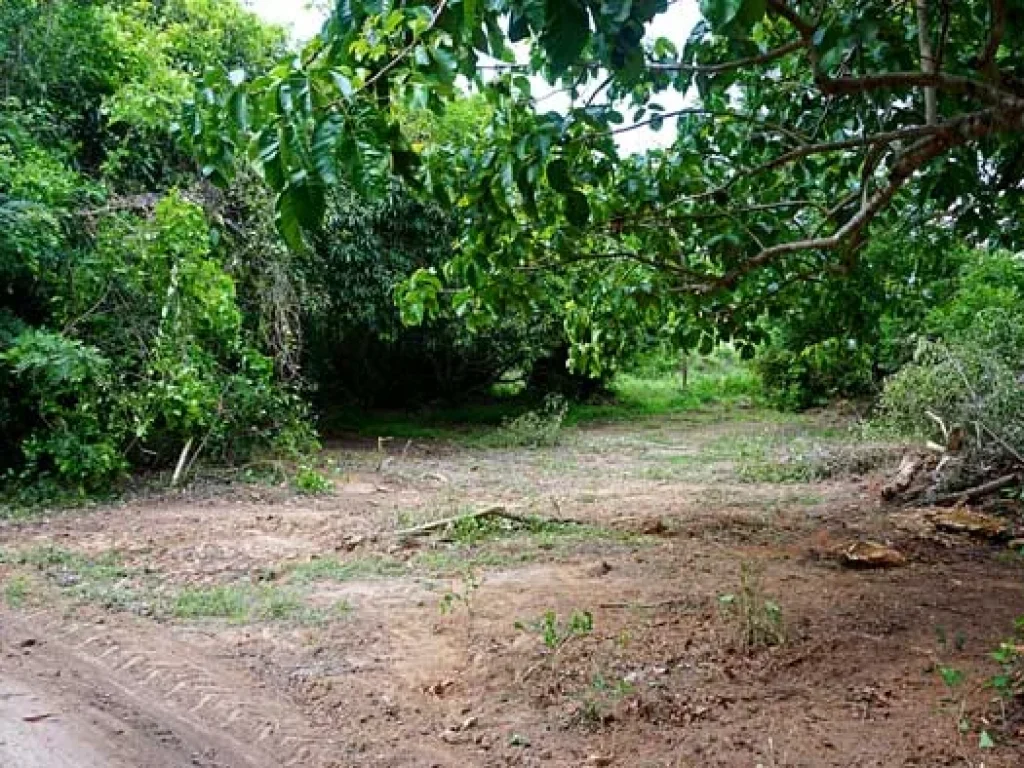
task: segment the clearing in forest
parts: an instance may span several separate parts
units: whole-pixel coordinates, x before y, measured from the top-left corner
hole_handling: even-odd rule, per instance
[[[380,443],[369,439],[330,446],[323,456],[336,487],[325,495],[305,495],[269,483],[212,487],[0,526],[0,765],[37,767],[325,766],[1020,766],[1022,751],[1020,712],[998,705],[987,681],[999,669],[988,655],[1009,632],[1024,603],[1024,558],[1004,545],[932,532],[918,512],[881,506],[882,465],[898,453],[852,441],[845,420],[831,412],[790,418],[752,409],[714,410],[566,430],[557,446],[530,449],[489,447],[450,440]],[[897,567],[856,571],[843,566],[842,553],[858,540],[891,546],[907,560]],[[451,525],[424,525],[450,517],[463,518]],[[508,514],[469,515],[497,507]]]

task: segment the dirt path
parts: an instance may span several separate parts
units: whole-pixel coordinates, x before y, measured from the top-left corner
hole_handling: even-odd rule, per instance
[[[419,444],[375,472],[381,457],[357,446],[335,446],[327,455],[338,467],[336,493],[310,499],[276,487],[241,486],[202,491],[0,527],[0,766],[16,768],[127,766],[321,767],[362,766],[981,766],[997,768],[1022,765],[1019,712],[993,709],[988,653],[1024,611],[1022,560],[995,544],[924,536],[911,515],[881,509],[876,502],[880,474],[807,483],[793,457],[841,438],[832,419],[781,420],[752,414],[740,422],[713,416],[576,431],[558,448],[533,451],[488,451]],[[585,525],[478,526],[403,540],[390,535],[396,529],[496,502],[536,515],[575,518]],[[889,542],[909,556],[908,566],[890,570],[852,573],[828,554],[844,542],[865,538]],[[995,749],[978,749],[982,730],[995,738]]]

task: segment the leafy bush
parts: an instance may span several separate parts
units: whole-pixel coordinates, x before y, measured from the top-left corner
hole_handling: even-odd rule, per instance
[[[948,443],[948,435],[956,431],[964,433],[964,443],[961,449],[965,462],[953,482],[965,482],[989,468],[1019,461],[1024,454],[1024,346],[1009,348],[1001,345],[1017,336],[1016,344],[1023,342],[1021,320],[1000,309],[980,314],[975,326],[955,336],[952,341],[923,342],[914,361],[887,381],[874,422],[885,431]]]
[[[58,334],[32,329],[21,333],[0,357],[0,367],[6,367],[21,385],[20,396],[27,409],[33,411],[34,429],[20,442],[24,457],[23,474],[27,477],[39,477],[52,474],[84,492],[95,492],[110,484],[128,468],[120,449],[125,436],[123,419],[119,419],[112,391],[111,362],[96,349]]]
[[[958,486],[1004,465],[1019,464],[1024,453],[1024,262],[1018,257],[1003,253],[984,255],[964,269],[959,290],[952,298],[929,313],[928,324],[944,335],[938,339],[921,339],[913,361],[886,382],[874,423],[884,431],[914,436],[947,444],[954,433],[963,435],[963,444],[945,482]]]
[[[312,467],[302,466],[296,473],[293,482],[296,488],[301,492],[308,495],[320,495],[330,493],[334,486],[327,477]]]
[[[838,397],[853,398],[876,395],[881,380],[911,359],[915,345],[914,336],[925,328],[928,310],[949,299],[957,287],[961,265],[971,265],[981,257],[953,240],[943,228],[924,228],[910,235],[880,232],[840,270],[823,274],[819,279],[788,290],[780,289],[764,323],[772,339],[760,352],[755,366],[761,374],[767,395],[776,405],[789,409],[801,409],[824,404]]]
[[[528,411],[512,419],[507,419],[490,438],[487,442],[496,446],[504,448],[526,447],[533,448],[554,446],[558,443],[562,427],[568,411],[568,403],[565,398],[557,394],[550,394],[545,397],[541,409]]]
[[[761,377],[770,401],[779,408],[797,410],[825,404],[836,397],[864,395],[871,392],[874,386],[871,353],[852,339],[842,340],[831,338],[796,351],[778,347],[768,347],[756,360],[755,367]]]
[[[284,32],[266,25],[234,0],[171,0],[159,3],[12,0],[0,4],[0,78],[5,84],[0,113],[0,307],[0,476],[15,481],[21,497],[44,500],[47,494],[76,495],[106,492],[126,471],[169,466],[189,443],[195,455],[231,459],[266,447],[298,454],[315,442],[303,404],[285,388],[240,299],[226,253],[211,235],[218,199],[204,187],[201,193],[166,193],[170,187],[196,184],[195,167],[175,138],[173,124],[196,76],[208,69],[244,67],[254,72],[272,63],[283,50]]]
[[[66,284],[52,277],[57,288],[54,319],[63,330],[25,329],[0,354],[0,369],[12,378],[15,403],[8,403],[22,432],[4,434],[9,467],[15,464],[10,446],[20,444],[22,459],[17,465],[23,480],[52,478],[83,493],[93,493],[110,485],[129,468],[167,466],[190,440],[207,455],[227,460],[246,456],[261,446],[275,445],[299,452],[313,443],[300,401],[276,383],[272,361],[251,346],[245,338],[232,280],[212,250],[203,210],[174,193],[158,202],[152,219],[118,216],[100,222],[95,248],[72,262]]]
[[[419,267],[439,267],[449,255],[454,231],[453,220],[438,209],[423,207],[398,190],[385,200],[365,201],[348,191],[338,190],[331,205],[323,235],[310,259],[298,267],[304,294],[302,299],[303,365],[316,402],[325,410],[354,403],[366,407],[406,407],[439,401],[451,401],[485,393],[508,369],[527,368],[544,347],[548,325],[542,318],[532,325],[523,318],[510,317],[494,327],[471,329],[467,320],[447,310],[414,327],[406,326],[395,301],[395,288]]]

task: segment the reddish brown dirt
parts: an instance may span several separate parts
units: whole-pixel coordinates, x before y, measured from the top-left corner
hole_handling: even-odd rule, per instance
[[[203,490],[0,527],[0,576],[9,604],[0,609],[0,766],[34,768],[121,766],[687,766],[979,766],[1007,768],[1024,765],[1021,724],[994,707],[984,682],[995,670],[987,655],[1024,611],[1024,568],[999,545],[952,537],[932,538],[876,502],[880,476],[806,484],[740,483],[728,441],[767,432],[781,445],[823,426],[816,421],[707,423],[705,418],[575,431],[560,448],[531,451],[490,451],[418,444],[377,471],[375,452],[341,445],[326,453],[340,468],[336,493],[320,498],[297,497],[285,489],[247,486]],[[289,591],[313,609],[346,604],[348,612],[312,622],[297,618],[185,619],[159,606],[183,588],[241,584]],[[393,530],[496,501],[536,514],[580,519],[595,527],[458,542],[435,536],[398,541]],[[719,597],[739,590],[741,562],[762,573],[761,589],[780,606],[786,627],[783,645],[744,649]],[[891,543],[909,556],[908,566],[882,571],[845,571],[828,553],[857,537]],[[115,551],[128,573],[83,592],[88,572],[71,576],[32,557],[46,546],[94,560]],[[537,634],[522,630],[550,610],[563,620],[575,611],[590,611],[594,629],[549,652]],[[332,557],[351,570],[323,579],[299,579],[304,563]],[[966,680],[950,692],[936,671],[941,665],[962,670]],[[444,614],[438,604],[447,592],[469,597]],[[977,749],[982,728],[997,738],[995,750]],[[469,563],[479,587],[468,586],[462,568]]]

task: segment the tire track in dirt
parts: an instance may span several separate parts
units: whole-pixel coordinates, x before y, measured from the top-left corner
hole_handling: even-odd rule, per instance
[[[234,668],[231,660],[206,656],[194,646],[174,637],[170,627],[144,627],[140,622],[125,628],[85,621],[62,622],[61,618],[44,610],[18,619],[0,613],[0,633],[6,644],[13,635],[42,639],[35,665],[46,664],[53,669],[76,669],[106,695],[118,699],[131,710],[138,709],[185,741],[202,746],[215,744],[219,765],[242,768],[316,767],[338,765],[329,758],[335,743],[328,734],[317,732],[293,706],[267,692],[243,670]]]

